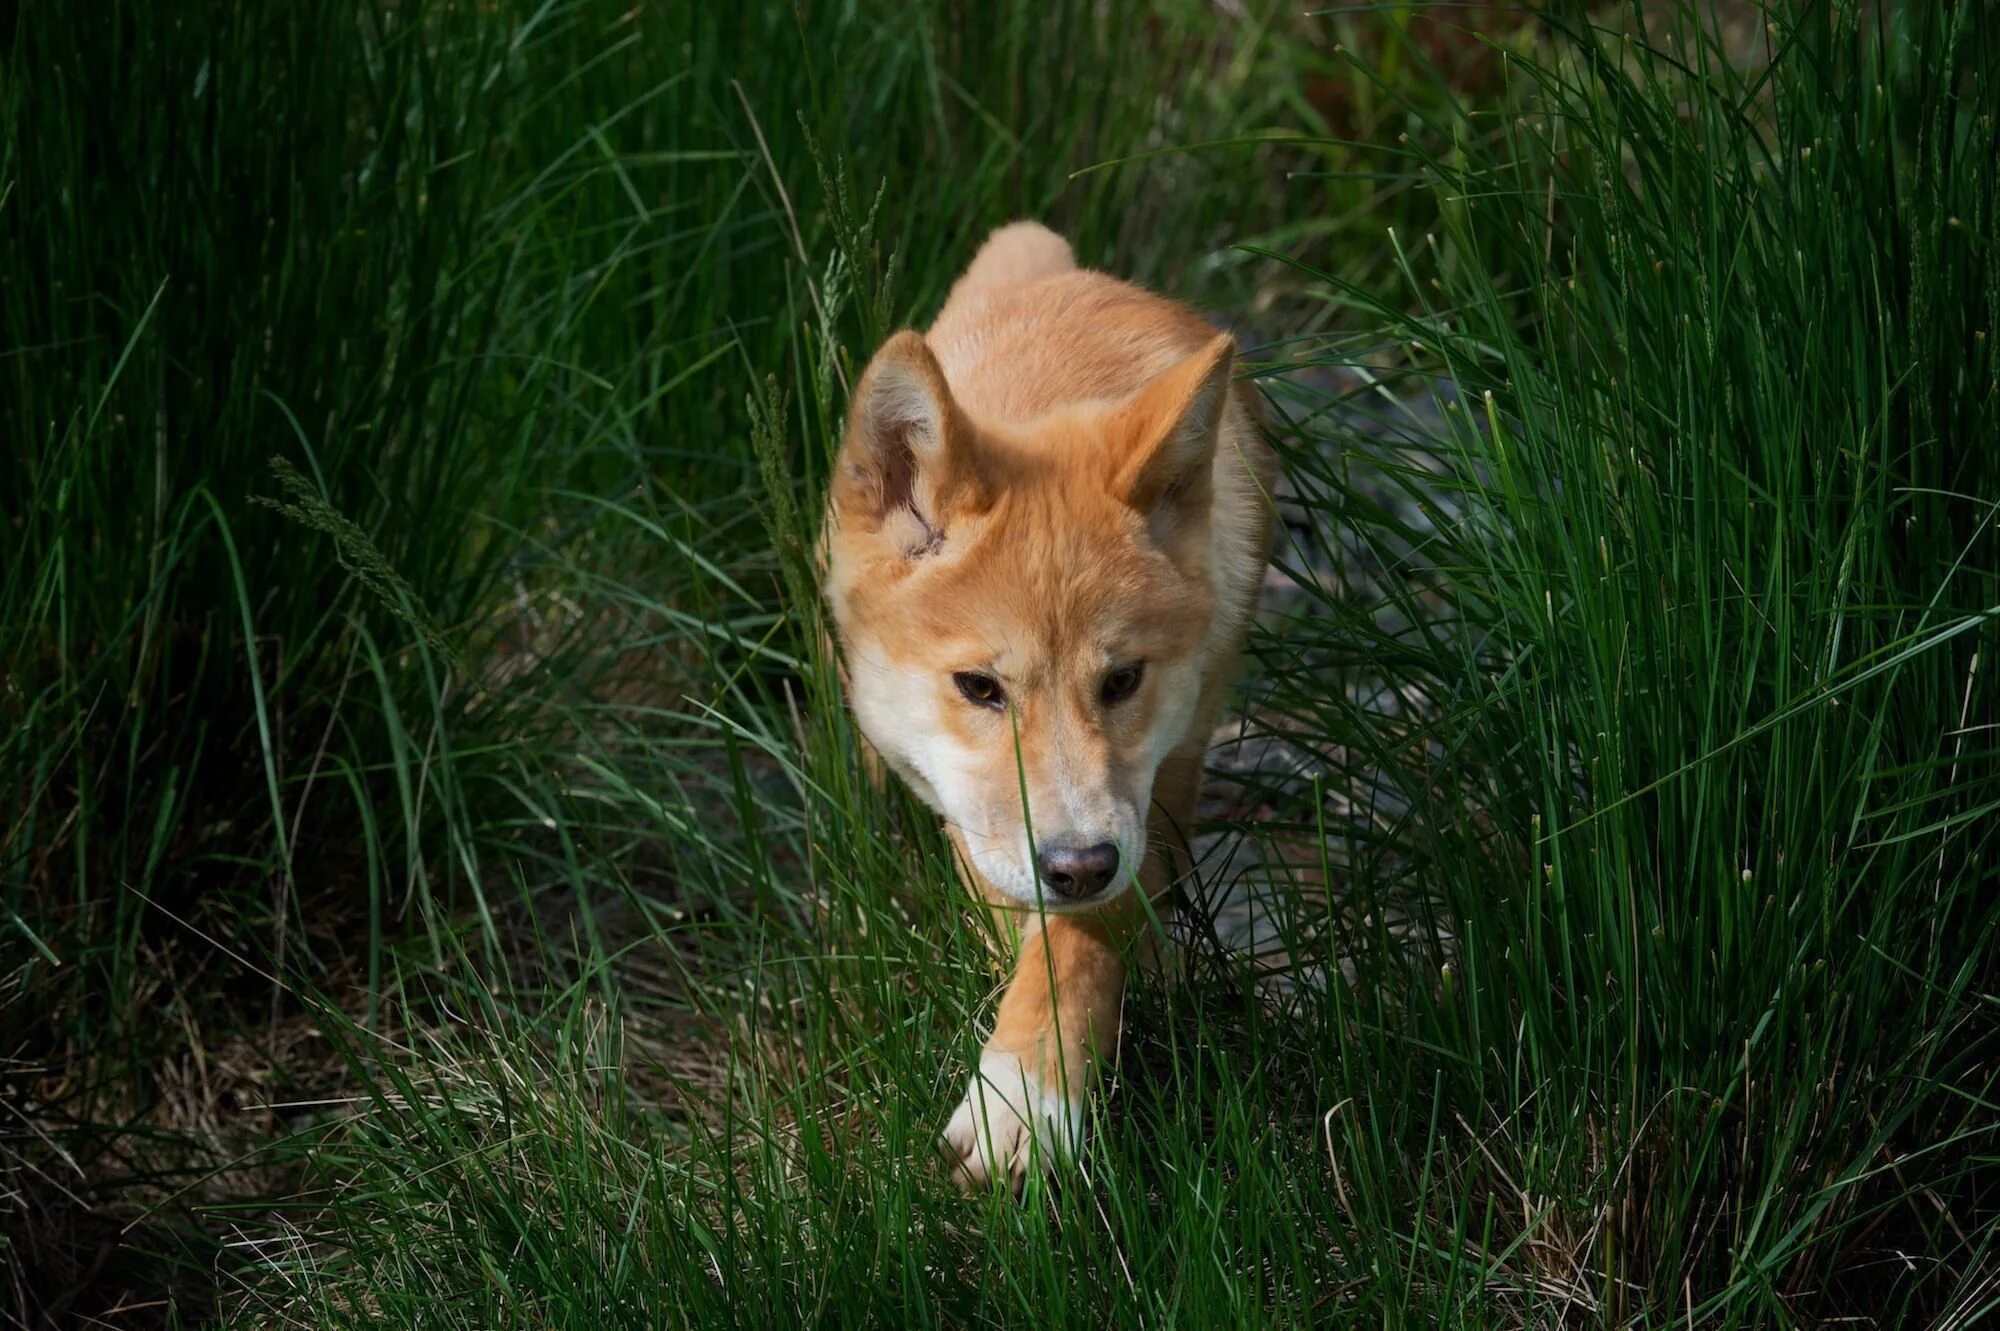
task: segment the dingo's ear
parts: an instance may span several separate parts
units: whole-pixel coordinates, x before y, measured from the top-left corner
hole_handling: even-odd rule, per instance
[[[834,505],[843,518],[877,528],[909,558],[932,552],[943,542],[949,511],[976,499],[978,484],[969,454],[969,431],[934,355],[919,333],[904,329],[885,343],[870,363],[857,386],[833,484]]]
[[[1220,423],[1232,380],[1235,346],[1232,336],[1222,333],[1185,360],[1151,380],[1114,414],[1115,428],[1123,437],[1124,453],[1113,483],[1114,492],[1148,519],[1156,540],[1164,544],[1209,502],[1214,455]]]

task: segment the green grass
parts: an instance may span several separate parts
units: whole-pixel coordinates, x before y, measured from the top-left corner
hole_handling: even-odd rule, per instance
[[[1320,15],[1175,3],[1143,22],[1103,6],[356,6],[22,6],[0,45],[0,1104],[0,1320],[237,1326],[1090,1325],[1973,1325],[2000,1300],[1999,732],[2000,490],[2000,46],[1966,6],[1778,7],[1751,51],[1669,23],[1628,41],[1617,13],[1378,9]],[[1187,985],[1139,985],[1080,1176],[1012,1198],[955,1196],[933,1154],[997,982],[925,811],[866,782],[822,640],[809,548],[847,381],[890,328],[926,319],[985,228],[1023,214],[1058,225],[1086,259],[1190,297],[1258,343],[1293,490],[1277,562],[1305,590],[1255,641],[1245,708],[1301,752],[1305,773],[1246,790],[1243,835],[1281,857],[1278,978],[1195,937]]]

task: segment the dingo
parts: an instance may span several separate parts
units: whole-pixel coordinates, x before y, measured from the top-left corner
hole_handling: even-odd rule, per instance
[[[1019,222],[994,232],[959,280],[928,334],[900,331],[881,348],[858,383],[830,491],[825,588],[842,642],[852,709],[873,748],[942,817],[970,890],[1000,912],[1018,943],[1012,975],[968,1091],[942,1140],[961,1183],[1012,1182],[1078,1148],[1089,1068],[1117,1039],[1128,948],[1142,932],[1144,902],[1166,895],[1195,809],[1208,739],[1226,699],[1267,559],[1273,455],[1260,434],[1254,390],[1233,387],[1234,343],[1183,306],[1076,264],[1068,243],[1040,225]]]

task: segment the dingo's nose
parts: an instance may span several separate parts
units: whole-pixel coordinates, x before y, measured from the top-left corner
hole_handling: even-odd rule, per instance
[[[1116,875],[1120,864],[1119,850],[1114,843],[1106,842],[1085,848],[1056,844],[1037,848],[1036,863],[1041,882],[1051,891],[1061,897],[1080,900],[1095,895],[1108,887]]]

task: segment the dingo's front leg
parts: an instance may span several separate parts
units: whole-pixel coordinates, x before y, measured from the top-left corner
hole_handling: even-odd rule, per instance
[[[1126,922],[1116,916],[1053,916],[1029,924],[1013,974],[967,1094],[945,1129],[942,1145],[961,1185],[969,1188],[1001,1180],[1018,1189],[1031,1167],[1050,1168],[1058,1158],[1074,1157],[1080,1146],[1086,1099],[1098,1059],[1112,1054],[1118,1035],[1126,969],[1119,950]]]

